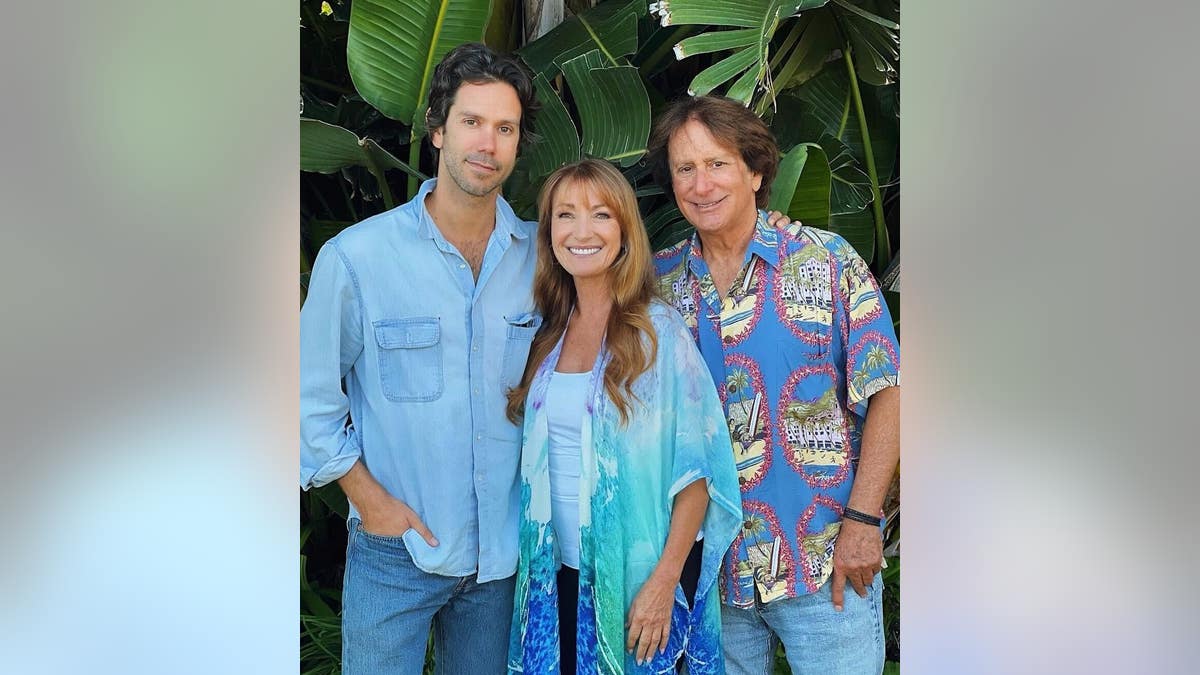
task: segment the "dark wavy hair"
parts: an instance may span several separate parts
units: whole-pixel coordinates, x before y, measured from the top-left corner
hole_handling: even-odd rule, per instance
[[[500,53],[481,43],[464,43],[449,51],[435,68],[432,75],[425,118],[427,132],[445,125],[449,110],[454,101],[457,91],[463,83],[480,84],[499,82],[508,84],[514,88],[522,108],[520,124],[519,151],[538,140],[534,130],[534,121],[539,108],[532,79],[526,67],[513,56]],[[436,162],[438,154],[437,149],[432,147]]]
[[[722,96],[706,95],[679,99],[668,105],[656,119],[648,141],[648,153],[654,178],[667,195],[674,199],[668,153],[668,146],[671,136],[691,119],[702,123],[717,141],[736,150],[752,172],[762,176],[761,187],[755,192],[758,209],[767,206],[771,186],[779,167],[779,149],[773,134],[763,121],[739,102]]]

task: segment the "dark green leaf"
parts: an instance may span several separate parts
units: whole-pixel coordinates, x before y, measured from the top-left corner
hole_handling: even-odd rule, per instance
[[[359,144],[358,136],[344,128],[316,120],[300,119],[300,170],[324,173],[334,173],[346,166],[365,166],[366,161],[363,149]]]
[[[854,5],[846,0],[830,0],[843,9],[857,16],[865,19],[880,26],[896,30],[900,28],[899,24],[871,13]]]
[[[583,153],[607,159],[622,166],[632,165],[644,154],[650,126],[650,108],[644,85],[636,68],[632,66],[607,67],[603,57],[597,49],[563,63],[563,70],[578,108],[583,131]]]
[[[800,144],[787,152],[780,161],[775,179],[771,186],[767,209],[786,213],[790,206],[797,182],[808,157],[808,147]]]
[[[824,125],[811,111],[811,105],[790,94],[784,94],[777,99],[774,114],[770,117],[769,125],[781,149],[789,149],[800,143],[810,142],[815,143],[826,133]]]
[[[796,21],[801,22],[803,32],[786,60],[774,76],[774,85],[778,92],[803,83],[815,76],[823,68],[830,53],[840,46],[837,40],[837,30],[831,14],[827,12],[816,12],[802,17]]]
[[[637,18],[646,12],[645,0],[609,0],[578,16],[569,18],[548,33],[520,49],[518,53],[534,72],[552,78],[560,72],[564,63],[593,50],[599,51],[604,57],[607,65],[614,66],[623,62],[620,57],[633,54],[637,49]]]
[[[537,117],[537,131],[542,140],[528,153],[529,172],[532,176],[538,178],[545,176],[563,164],[579,159],[579,136],[574,124],[561,100],[545,76],[539,73],[534,79],[537,99],[541,104],[542,108]]]
[[[899,340],[900,332],[900,293],[894,291],[884,290],[883,295],[893,322],[893,326]]]
[[[777,0],[746,0],[734,2],[727,0],[661,0],[649,5],[650,13],[659,15],[662,26],[686,24],[702,24],[718,26],[735,26],[749,28],[760,28],[764,17],[781,9],[781,3]]]
[[[709,93],[716,88],[752,66],[759,60],[759,52],[756,47],[748,47],[725,58],[702,71],[693,79],[687,93],[692,96],[701,96]]]
[[[388,152],[371,139],[364,139],[363,146],[370,159],[379,167],[384,170],[389,169],[399,169],[421,181],[427,180],[430,177],[414,169]]]
[[[674,50],[677,59],[681,60],[699,54],[745,47],[758,44],[760,37],[760,31],[756,28],[750,28],[711,32],[684,39],[675,45]]]
[[[818,144],[806,144],[808,156],[796,184],[793,195],[787,210],[789,216],[805,224],[825,228],[830,221],[830,196],[831,174],[825,151]]]
[[[355,0],[352,4],[346,53],[348,69],[357,90],[365,99],[390,118],[414,125],[414,138],[419,134],[433,69],[448,51],[463,43],[481,40],[490,9],[490,0]]]
[[[856,213],[835,215],[831,216],[831,222],[825,229],[838,233],[850,243],[864,260],[869,261],[873,260],[875,244],[875,237],[873,213],[870,207]]]
[[[832,175],[830,199],[830,211],[832,215],[855,213],[863,209],[870,203],[872,198],[869,178],[859,165],[847,145],[827,133],[821,139],[820,144],[826,153]]]

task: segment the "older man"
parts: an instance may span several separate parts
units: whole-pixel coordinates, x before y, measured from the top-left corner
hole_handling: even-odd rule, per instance
[[[742,491],[744,526],[726,557],[722,581],[722,627],[727,671],[734,675],[769,673],[776,642],[782,640],[793,674],[880,673],[883,660],[880,510],[898,461],[898,346],[890,316],[867,265],[842,236],[796,223],[771,227],[764,210],[780,156],[772,134],[763,122],[734,100],[705,96],[673,102],[657,119],[649,144],[655,176],[696,230],[692,237],[656,256],[662,291],[688,321],[723,400]]]

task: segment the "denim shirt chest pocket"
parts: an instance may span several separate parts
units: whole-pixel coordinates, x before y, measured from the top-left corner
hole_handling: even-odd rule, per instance
[[[384,395],[388,400],[396,402],[420,402],[437,400],[442,394],[444,387],[440,322],[437,317],[412,317],[380,320],[372,323],[377,346],[381,386]]]
[[[532,341],[543,321],[541,315],[535,312],[528,312],[515,315],[505,315],[506,335],[501,370],[501,386],[504,391],[518,384],[525,369]]]

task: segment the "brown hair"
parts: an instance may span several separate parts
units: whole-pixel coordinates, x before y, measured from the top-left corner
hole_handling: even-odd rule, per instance
[[[496,51],[481,43],[464,43],[449,51],[435,67],[432,74],[425,117],[427,133],[444,126],[450,109],[462,84],[504,83],[513,87],[521,105],[522,113],[520,124],[519,149],[523,150],[540,139],[534,132],[534,121],[540,105],[536,98],[533,80],[527,68],[514,56]],[[429,145],[436,163],[440,150]]]
[[[543,323],[533,341],[525,371],[519,385],[508,391],[507,416],[514,424],[521,418],[532,378],[565,331],[568,319],[577,299],[573,277],[558,262],[552,249],[551,228],[553,199],[557,190],[568,184],[583,183],[593,189],[604,204],[611,208],[621,228],[622,250],[610,266],[608,277],[613,303],[607,322],[605,340],[611,359],[603,375],[606,393],[617,407],[623,424],[628,423],[633,382],[650,367],[657,347],[657,340],[649,314],[649,306],[656,288],[649,242],[631,185],[617,169],[604,160],[587,158],[558,169],[546,179],[539,194],[539,222],[537,236],[537,263],[533,291],[536,307],[543,317]]]
[[[703,124],[717,141],[737,151],[751,171],[762,176],[762,182],[756,193],[757,208],[765,208],[768,202],[770,189],[777,172],[779,163],[779,150],[773,134],[763,121],[739,102],[725,97],[707,95],[679,99],[668,105],[656,119],[648,141],[648,153],[654,178],[668,196],[674,199],[667,147],[672,135],[689,121],[695,120]]]

